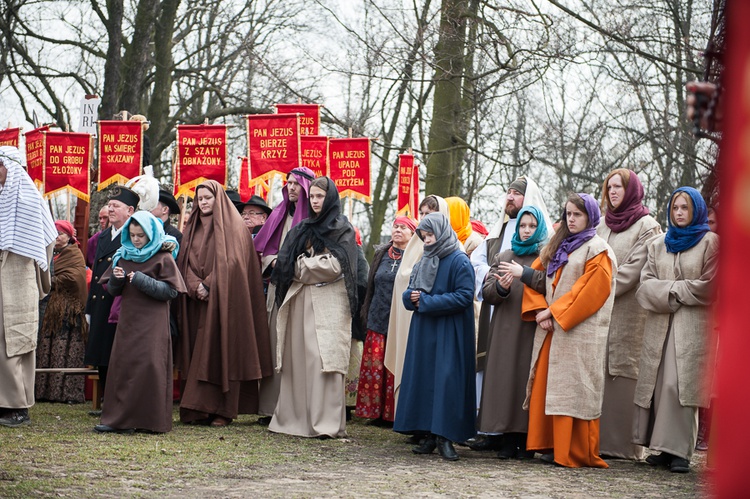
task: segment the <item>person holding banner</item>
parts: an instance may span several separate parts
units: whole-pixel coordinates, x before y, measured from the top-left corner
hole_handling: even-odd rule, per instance
[[[280,251],[272,276],[272,282],[276,287],[276,301],[279,306],[277,321],[278,343],[276,363],[281,376],[279,399],[269,429],[275,432],[307,437],[335,438],[346,436],[345,376],[348,370],[352,335],[352,322],[358,310],[358,249],[352,225],[342,213],[339,193],[333,181],[327,177],[317,177],[310,185],[310,218],[301,222],[290,231]]]
[[[191,216],[183,234],[183,245],[178,256],[178,265],[187,286],[187,294],[179,296],[178,327],[180,334],[178,361],[185,382],[180,405],[180,420],[184,423],[209,424],[215,427],[227,426],[239,414],[255,414],[258,409],[258,380],[272,373],[272,364],[262,280],[252,237],[219,182],[208,180],[197,186]]]
[[[474,270],[447,218],[439,213],[430,213],[422,219],[417,228],[417,234],[424,243],[424,253],[413,269],[408,287],[402,294],[403,307],[413,311],[405,359],[399,407],[394,422],[394,432],[425,435],[420,445],[411,450],[417,454],[430,454],[436,449],[445,460],[454,461],[459,459],[452,442],[463,442],[475,434],[475,344],[473,300],[474,296]]]
[[[23,168],[20,153],[17,148],[10,146],[0,146],[0,425],[10,427],[30,424],[29,408],[34,404],[35,362],[39,314],[39,302],[51,289],[49,265],[57,232],[47,204]]]
[[[256,249],[262,260],[262,269],[264,278],[270,277],[277,260],[279,250],[285,242],[288,232],[308,217],[310,184],[315,177],[314,171],[306,167],[300,167],[292,169],[287,178],[287,183],[282,189],[282,200],[273,210],[255,237],[254,241]],[[261,380],[259,389],[260,403],[258,412],[262,417],[257,421],[261,424],[268,425],[275,410],[279,394],[280,384],[280,376],[276,371],[276,357],[274,353],[272,360],[274,364],[274,373],[269,377]],[[275,300],[275,286],[269,282],[267,293],[266,304],[272,353],[277,350],[276,318],[278,309]]]
[[[647,260],[641,275],[641,284],[636,293],[637,302],[647,310],[638,379],[635,390],[635,415],[633,423],[634,442],[660,452],[649,456],[645,461],[651,465],[668,467],[672,472],[687,473],[698,433],[698,407],[708,407],[711,386],[709,362],[711,348],[709,308],[714,299],[713,283],[718,267],[719,236],[709,230],[706,204],[698,191],[691,187],[680,187],[672,194],[668,206],[668,231],[649,242]]]
[[[111,266],[112,259],[121,245],[121,231],[126,221],[135,211],[140,200],[138,195],[126,187],[116,186],[112,191],[112,195],[108,203],[110,226],[100,233],[94,255],[94,265],[92,269],[92,277],[86,307],[86,313],[89,319],[89,334],[84,363],[98,368],[101,393],[105,392],[110,356],[117,326],[116,313],[112,315],[115,298],[107,292],[101,280],[104,274]],[[91,415],[100,415],[95,412]],[[115,313],[118,308],[114,307]]]
[[[164,234],[162,222],[147,211],[138,211],[129,218],[122,230],[120,247],[114,255],[111,268],[102,279],[107,281],[107,291],[116,296],[122,296],[122,312],[113,346],[101,422],[93,428],[98,432],[131,432],[135,430],[157,433],[169,432],[172,427],[173,366],[170,327],[170,301],[187,290],[174,260],[179,248],[176,238]]]

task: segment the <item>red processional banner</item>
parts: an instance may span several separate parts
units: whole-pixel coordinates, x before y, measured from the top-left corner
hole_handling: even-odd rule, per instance
[[[248,150],[249,166],[252,185],[267,180],[277,174],[285,175],[294,168],[301,164],[301,153],[299,123],[299,116],[295,114],[259,114],[247,116]]]
[[[177,152],[174,170],[174,196],[178,197],[183,195],[194,196],[195,189],[198,185],[207,180],[215,180],[225,187],[227,176],[227,125],[177,125]]]
[[[238,192],[241,200],[245,201],[249,199],[253,194],[253,189],[250,184],[249,166],[247,157],[241,157],[241,163],[239,175],[239,179]]]
[[[129,180],[141,174],[141,170],[143,150],[143,140],[142,123],[138,121],[98,121],[99,164],[98,171],[98,185],[97,190],[102,190],[114,183],[124,184]]]
[[[710,406],[714,412],[710,443],[713,462],[711,494],[718,498],[742,497],[747,493],[748,473],[742,459],[736,459],[746,452],[750,436],[750,427],[747,418],[750,411],[747,383],[744,378],[750,344],[746,315],[742,305],[750,300],[750,291],[743,270],[750,241],[750,219],[748,215],[748,201],[750,197],[750,150],[747,145],[750,132],[750,107],[748,99],[750,84],[750,32],[745,23],[750,16],[750,3],[745,0],[726,0],[726,52],[721,59],[725,69],[722,76],[725,90],[719,97],[723,102],[724,115],[721,124],[723,132],[719,162],[721,200],[719,232],[721,237],[718,270],[718,298],[714,315],[718,318],[719,350],[717,354],[715,387],[716,397]],[[705,363],[708,372],[715,370],[709,363]]]
[[[369,203],[371,199],[370,144],[370,138],[346,138],[342,139],[329,139],[329,167],[330,177],[336,185],[341,197],[348,196]]]
[[[64,191],[75,196],[84,201],[89,202],[90,168],[93,156],[93,139],[91,135],[86,133],[58,132],[47,131],[42,133],[44,143],[43,147],[44,175],[44,197],[48,200],[58,193]]]
[[[415,219],[418,219],[419,178],[419,168],[414,159],[413,154],[400,154],[399,159],[397,209],[397,215],[408,215]]]
[[[18,148],[20,141],[20,136],[21,128],[8,128],[0,131],[0,146],[10,146]]]
[[[300,135],[308,135],[315,136],[319,135],[320,125],[320,105],[316,104],[276,104],[278,114],[300,114]]]
[[[48,124],[25,133],[27,172],[39,190],[43,187],[44,181],[44,139],[43,132],[50,130]]]
[[[303,136],[301,138],[301,152],[302,166],[310,168],[314,172],[316,177],[323,176],[328,176],[329,172],[329,138],[326,136]]]

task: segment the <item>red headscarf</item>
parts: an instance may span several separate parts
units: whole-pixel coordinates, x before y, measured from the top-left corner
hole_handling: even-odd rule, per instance
[[[62,232],[68,235],[71,241],[76,244],[80,246],[79,242],[75,236],[75,230],[71,223],[66,220],[56,220],[54,224],[58,232]]]
[[[401,224],[407,226],[414,234],[416,231],[416,223],[410,218],[406,216],[398,216],[394,221],[394,225],[397,224]]]

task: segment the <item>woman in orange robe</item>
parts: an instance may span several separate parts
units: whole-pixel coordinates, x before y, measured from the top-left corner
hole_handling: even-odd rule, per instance
[[[613,290],[616,260],[610,246],[596,234],[595,228],[599,221],[600,211],[595,199],[587,194],[572,194],[566,202],[561,226],[530,269],[524,269],[521,279],[525,284],[522,311],[522,319],[537,322],[525,408],[529,409],[529,426],[527,449],[542,452],[542,460],[568,467],[609,467],[599,456],[599,420],[603,400],[604,368],[608,327],[614,296]],[[511,263],[507,269],[517,276],[520,272],[515,272]]]

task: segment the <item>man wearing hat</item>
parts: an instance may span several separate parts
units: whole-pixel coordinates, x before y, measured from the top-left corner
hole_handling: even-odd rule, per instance
[[[159,200],[156,208],[151,210],[151,214],[162,221],[165,233],[176,238],[179,244],[181,244],[182,234],[177,228],[171,225],[169,216],[180,214],[180,208],[174,196],[166,190],[160,189],[159,192]]]
[[[261,228],[265,223],[272,210],[263,199],[257,195],[253,195],[243,204],[240,213],[246,226],[251,230],[254,236],[259,232]]]
[[[116,320],[111,323],[110,318],[114,298],[104,287],[100,282],[102,276],[111,265],[112,258],[121,245],[120,235],[124,224],[135,211],[140,200],[138,194],[125,187],[117,186],[113,189],[108,205],[110,226],[101,232],[97,242],[92,270],[92,277],[85,312],[89,321],[89,333],[84,360],[85,364],[98,367],[102,394],[105,388],[110,355],[117,325]]]

